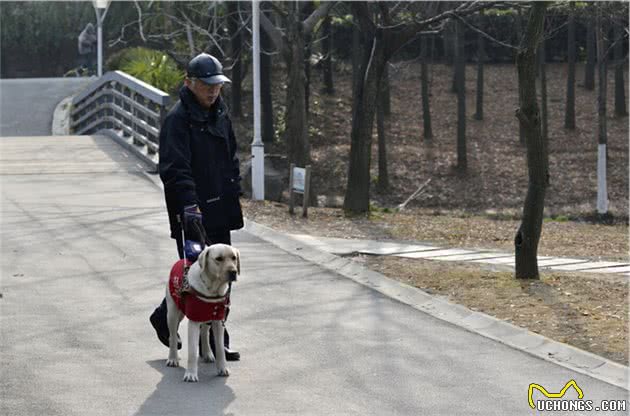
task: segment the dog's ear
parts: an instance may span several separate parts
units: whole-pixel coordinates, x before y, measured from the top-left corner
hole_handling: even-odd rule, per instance
[[[199,256],[197,261],[199,265],[202,272],[207,268],[207,258],[209,254],[210,249],[204,249]]]
[[[240,257],[240,252],[238,249],[234,248],[236,254],[237,266],[237,272],[239,276],[241,274]]]

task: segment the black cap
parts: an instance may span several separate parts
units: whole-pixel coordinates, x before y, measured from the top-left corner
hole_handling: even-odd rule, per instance
[[[207,84],[212,84],[231,83],[231,80],[223,74],[223,69],[221,63],[213,56],[205,53],[201,53],[192,59],[189,63],[187,69],[187,76],[190,78],[197,78]]]

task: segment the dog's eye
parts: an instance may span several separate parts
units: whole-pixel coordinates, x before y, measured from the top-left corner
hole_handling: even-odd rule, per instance
[[[217,257],[214,259],[218,262],[222,262],[223,261],[223,257],[221,256]]]

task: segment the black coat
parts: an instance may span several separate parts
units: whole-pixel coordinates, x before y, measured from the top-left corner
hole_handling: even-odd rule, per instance
[[[159,173],[164,186],[165,195],[171,230],[171,237],[176,238],[181,234],[180,219],[185,206],[198,204],[202,212],[204,227],[208,235],[242,228],[243,220],[239,197],[241,193],[240,182],[239,162],[236,154],[237,146],[231,122],[225,105],[220,96],[210,111],[204,110],[197,102],[192,92],[185,86],[180,89],[180,100],[169,112],[161,128],[159,140]]]

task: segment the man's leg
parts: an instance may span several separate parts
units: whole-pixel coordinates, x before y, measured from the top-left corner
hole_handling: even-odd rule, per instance
[[[167,316],[167,310],[166,299],[164,298],[161,303],[150,316],[150,321],[155,330],[159,340],[166,346],[169,347],[169,339],[170,335],[168,327]],[[183,258],[183,246],[180,238],[176,240],[178,253],[180,259]],[[183,347],[178,333],[178,342],[177,346],[179,350]]]

